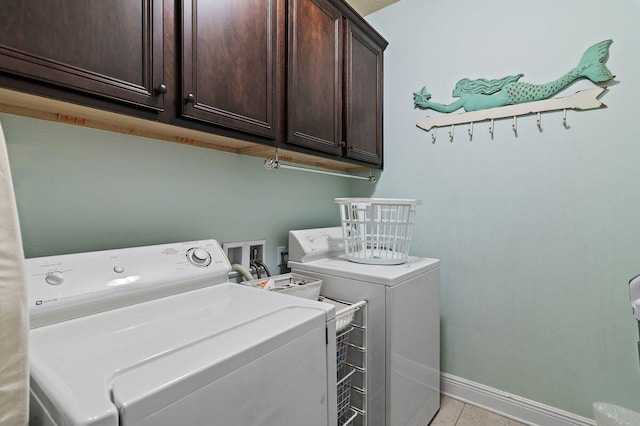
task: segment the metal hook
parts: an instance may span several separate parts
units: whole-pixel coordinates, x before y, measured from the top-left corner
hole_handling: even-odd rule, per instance
[[[437,134],[437,127],[434,127],[432,130],[432,135],[431,133],[432,138],[432,142],[434,143],[436,142]]]
[[[470,138],[471,141],[473,134],[473,127],[474,123],[472,122],[470,122],[470,125],[468,130],[468,134]]]
[[[493,139],[494,131],[494,119],[491,119],[490,121],[489,132],[491,136],[492,140]]]
[[[540,131],[542,130],[541,123],[541,114],[539,111],[537,114],[537,121],[536,119],[537,125]]]
[[[454,133],[455,125],[453,125],[452,124],[451,129],[449,132],[450,142],[452,142],[454,138]]]
[[[517,116],[513,116],[513,121],[512,128],[515,134],[517,135]]]
[[[562,114],[563,126],[566,128],[568,128],[567,123],[567,110],[565,109],[562,110]]]

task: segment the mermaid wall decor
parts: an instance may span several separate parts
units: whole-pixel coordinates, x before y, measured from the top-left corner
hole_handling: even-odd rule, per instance
[[[615,77],[605,65],[612,40],[605,40],[588,48],[577,66],[556,80],[545,84],[533,84],[519,81],[523,74],[508,76],[496,80],[480,79],[472,80],[467,78],[457,81],[452,96],[459,99],[447,105],[430,101],[431,95],[424,86],[420,91],[412,93],[415,107],[423,109],[430,109],[443,113],[449,113],[462,109],[466,112],[471,112],[530,103],[536,103],[549,99],[572,84],[577,80],[586,78],[596,84],[610,81]],[[487,112],[485,120],[495,118],[514,116],[521,114],[544,111],[544,105],[538,105],[536,111],[510,108],[514,111],[527,111],[516,114],[507,111],[502,115]],[[586,109],[605,106],[598,103],[584,108],[570,106],[556,107],[549,106],[547,110],[572,108],[577,109]],[[456,123],[465,122],[481,121],[480,119],[461,119]],[[428,128],[419,124],[417,125],[428,130],[441,124],[435,124]],[[593,92],[597,97],[604,89],[598,87],[597,93]],[[476,114],[463,114],[456,114],[462,116],[470,115],[481,117]]]

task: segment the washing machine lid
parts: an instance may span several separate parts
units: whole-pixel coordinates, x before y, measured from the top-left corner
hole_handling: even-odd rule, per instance
[[[340,277],[382,285],[393,286],[436,268],[439,267],[439,259],[412,257],[411,255],[405,263],[398,265],[385,265],[363,264],[350,261],[343,255],[339,256],[321,259],[303,263],[301,262],[289,262],[289,267],[296,272],[304,273],[306,271]]]
[[[102,426],[119,426],[119,410],[126,410],[129,422],[157,407],[161,407],[187,393],[201,378],[199,372],[209,368],[209,375],[221,376],[318,327],[324,327],[327,320],[335,317],[333,306],[318,302],[269,292],[235,284],[221,284],[30,330],[31,391],[58,424]]]

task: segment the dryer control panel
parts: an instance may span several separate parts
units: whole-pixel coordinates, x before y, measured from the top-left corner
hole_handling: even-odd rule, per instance
[[[296,262],[307,262],[324,258],[332,257],[344,254],[344,239],[341,227],[331,227],[329,228],[323,228],[299,230],[293,230],[289,232],[289,260]]]
[[[231,266],[218,242],[214,240],[204,240],[82,253],[25,259],[25,273],[29,296],[30,319],[32,328],[137,303],[203,287],[227,282]]]

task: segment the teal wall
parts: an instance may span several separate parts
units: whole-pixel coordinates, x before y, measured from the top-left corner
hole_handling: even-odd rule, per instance
[[[445,372],[587,417],[592,417],[592,401],[604,400],[640,411],[640,371],[637,346],[638,332],[629,304],[628,280],[640,272],[640,136],[638,105],[640,90],[640,3],[636,0],[578,0],[523,2],[488,0],[479,4],[472,0],[403,0],[366,18],[391,42],[385,54],[385,170],[374,192],[375,196],[421,198],[412,253],[442,259],[442,367]],[[542,114],[543,132],[537,131],[535,116],[519,119],[518,137],[514,137],[510,120],[497,121],[494,140],[490,139],[487,123],[476,124],[473,142],[466,137],[467,126],[457,128],[454,143],[449,142],[446,129],[440,129],[435,145],[430,135],[414,125],[425,116],[438,114],[414,109],[411,94],[426,85],[436,102],[450,103],[453,86],[460,78],[493,78],[524,72],[522,81],[543,83],[556,78],[577,64],[588,45],[610,38],[614,40],[608,65],[617,78],[602,99],[608,109],[568,113],[569,130],[562,127],[561,112]],[[356,183],[352,193],[369,193],[369,189]]]
[[[267,239],[267,264],[275,267],[276,247],[287,244],[288,230],[338,225],[340,213],[332,198],[349,195],[349,183],[342,178],[285,170],[265,170],[261,159],[172,143],[4,114],[0,114],[7,144],[18,206],[25,256],[31,257],[210,238],[223,242]]]
[[[472,0],[404,0],[367,17],[391,43],[385,54],[385,169],[377,186],[293,171],[265,171],[259,159],[147,139],[0,114],[7,141],[27,257],[206,238],[228,241],[267,239],[269,264],[274,265],[275,247],[286,243],[288,229],[336,225],[339,217],[332,198],[346,195],[421,198],[412,253],[442,259],[442,367],[445,372],[590,418],[592,401],[605,400],[640,411],[640,372],[636,343],[638,336],[628,301],[628,279],[640,272],[640,131],[637,101],[640,90],[640,26],[640,4],[635,0],[598,1],[594,0],[541,0],[534,3],[488,0],[480,7]],[[451,144],[442,128],[434,145],[429,134],[414,125],[428,113],[413,109],[411,93],[426,85],[436,101],[447,102],[458,78],[498,77],[523,71],[527,82],[547,82],[576,65],[587,46],[610,37],[614,40],[608,65],[618,79],[603,98],[609,109],[568,113],[570,129],[562,128],[560,113],[544,114],[540,133],[533,117],[520,119],[518,137],[514,137],[509,120],[496,122],[495,139],[490,139],[486,124],[476,124],[473,142],[464,136],[467,128],[459,127]]]

